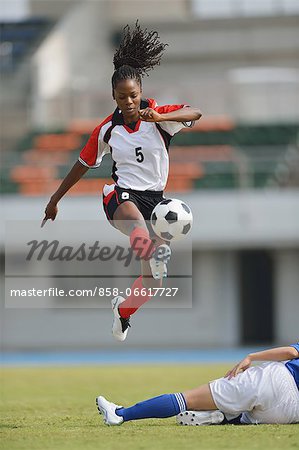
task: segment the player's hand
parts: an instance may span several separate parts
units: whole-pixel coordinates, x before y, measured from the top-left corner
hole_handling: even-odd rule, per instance
[[[244,371],[250,367],[252,362],[250,357],[248,356],[247,356],[235,366],[225,374],[225,378],[231,379],[240,373]]]
[[[57,203],[54,202],[50,200],[50,201],[47,205],[45,211],[45,216],[42,222],[41,227],[42,227],[45,225],[46,221],[50,219],[53,221],[54,221],[58,212]]]
[[[153,109],[148,107],[149,108],[147,108],[140,110],[139,111],[139,115],[141,120],[148,122],[157,122],[161,121],[162,117],[158,112]]]

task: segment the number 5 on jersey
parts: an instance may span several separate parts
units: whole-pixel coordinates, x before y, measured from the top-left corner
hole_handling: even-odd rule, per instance
[[[142,152],[141,153],[142,147],[138,147],[136,148],[135,149],[135,153],[137,162],[142,163],[144,160],[144,156]]]

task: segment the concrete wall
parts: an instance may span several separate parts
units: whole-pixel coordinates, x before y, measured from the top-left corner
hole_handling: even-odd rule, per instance
[[[172,102],[186,102],[200,107],[206,115],[228,115],[238,120],[250,122],[278,122],[298,120],[299,86],[299,39],[297,31],[298,16],[287,16],[213,19],[201,20],[194,17],[186,2],[173,0],[158,2],[114,1],[84,2],[70,9],[38,51],[34,59],[34,71],[39,81],[33,89],[33,123],[46,126],[68,125],[68,121],[77,118],[92,118],[107,116],[114,106],[111,96],[110,78],[113,71],[112,60],[115,47],[112,36],[121,30],[126,23],[134,24],[135,20],[132,16],[132,10],[142,25],[158,31],[162,41],[168,43],[162,62],[144,81],[144,96],[155,96],[160,104]],[[64,68],[61,72],[60,88],[45,97],[42,86],[48,87],[47,72],[58,73],[57,62],[60,53]],[[62,39],[56,58],[50,57],[54,40]]]
[[[205,346],[234,346],[240,344],[241,329],[237,266],[237,254],[233,252],[195,252],[193,256],[193,308],[159,308],[152,304],[132,318],[132,329],[126,346],[131,347],[171,346],[182,347]],[[78,299],[78,308],[53,308],[13,309],[4,307],[4,296],[1,295],[1,344],[3,349],[31,349],[96,348],[117,347],[111,336],[112,314],[107,300],[107,308],[83,308],[82,299]],[[280,250],[275,251],[276,255],[275,268],[276,272],[275,283],[275,343],[287,343],[298,340],[298,324],[297,319],[299,311],[298,284],[299,250]],[[0,288],[3,292],[3,278]],[[258,320],[258,311],[256,311],[256,320]],[[159,298],[152,301],[158,302]]]
[[[202,345],[229,346],[239,344],[241,334],[238,262],[238,250],[246,248],[270,249],[274,257],[275,341],[281,343],[298,340],[299,287],[298,282],[299,256],[299,197],[297,191],[232,193],[218,192],[198,195],[178,196],[192,207],[195,219],[193,231],[193,302],[192,307],[181,308],[176,302],[170,303],[168,308],[158,308],[159,300],[154,298],[150,305],[132,319],[133,328],[126,346],[198,346]],[[1,295],[1,338],[4,349],[97,348],[115,346],[111,334],[111,312],[108,299],[103,299],[107,307],[95,308],[85,308],[82,299],[77,299],[77,304],[61,309],[57,302],[50,301],[47,308],[18,309],[4,308],[4,295]],[[49,236],[54,225],[68,230],[65,220],[78,220],[78,214],[98,225],[104,240],[114,232],[107,222],[98,222],[104,214],[98,209],[98,198],[67,198],[61,202],[59,215],[55,224],[48,223],[44,230],[45,236]],[[5,220],[35,220],[38,227],[47,198],[31,198],[26,201],[10,197],[4,200]],[[81,239],[82,230],[71,237],[74,241]],[[35,272],[42,269],[40,264],[34,268]],[[5,292],[2,278],[0,291]],[[0,241],[4,243],[3,227]],[[48,278],[49,285],[54,282]]]
[[[111,90],[108,82],[112,66],[111,55],[107,41],[109,33],[109,25],[106,20],[106,2],[91,1],[77,4],[59,21],[32,58],[32,71],[33,81],[31,118],[34,125],[38,127],[45,127],[54,126],[60,128],[67,125],[72,118],[83,118],[98,117],[102,111],[111,107]]]
[[[277,251],[275,257],[276,276],[275,279],[276,305],[276,339],[282,342],[288,342],[298,335],[298,321],[297,319],[299,315],[299,279],[298,275],[299,271],[299,251],[298,247],[296,249],[292,249],[281,251]]]

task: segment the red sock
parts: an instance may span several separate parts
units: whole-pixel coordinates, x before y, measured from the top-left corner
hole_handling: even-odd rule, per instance
[[[142,281],[142,275],[136,279],[131,288],[131,295],[121,304],[119,308],[119,312],[121,317],[126,318],[133,314],[145,303],[151,298],[151,295],[147,289],[143,286]],[[141,295],[145,293],[146,291],[146,295]],[[141,292],[142,289],[142,294]]]
[[[134,228],[130,235],[130,244],[133,251],[142,259],[149,259],[154,251],[155,248],[147,230],[140,227],[135,227],[137,228]]]

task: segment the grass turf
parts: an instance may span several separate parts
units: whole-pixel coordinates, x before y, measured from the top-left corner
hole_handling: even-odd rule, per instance
[[[102,394],[112,401],[127,406],[144,399],[163,393],[180,392],[222,375],[227,367],[218,365],[200,366],[170,366],[138,366],[122,367],[111,366],[52,368],[4,368],[1,373],[1,395],[0,448],[4,450],[102,450],[140,450],[146,449],[161,450],[192,449],[196,448],[213,450],[220,449],[264,450],[299,449],[299,425],[287,425],[188,427],[176,426],[175,418],[143,420],[127,423],[120,427],[110,427],[104,426],[95,406],[95,396]]]

